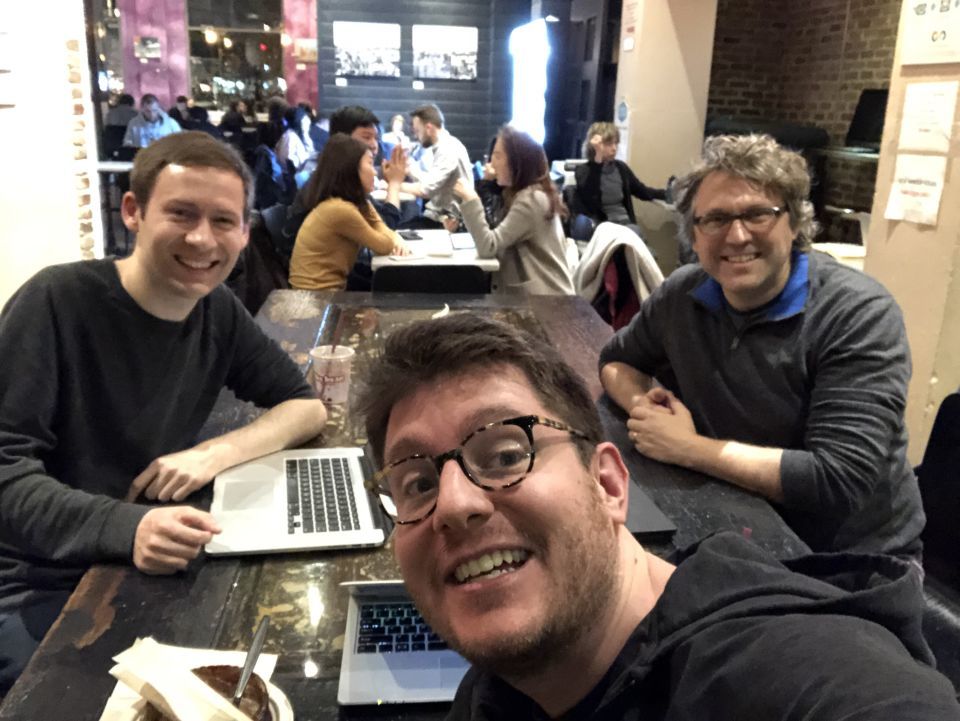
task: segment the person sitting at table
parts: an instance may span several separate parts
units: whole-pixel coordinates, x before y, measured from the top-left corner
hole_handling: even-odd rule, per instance
[[[409,252],[400,237],[384,223],[366,196],[372,192],[376,176],[369,148],[363,142],[339,133],[331,136],[327,143],[305,194],[305,201],[311,209],[297,234],[290,264],[289,282],[292,288],[317,290],[345,288],[349,271],[356,261],[360,248],[367,248],[379,255],[405,255]],[[384,172],[395,186],[400,184],[405,169],[385,160]]]
[[[395,114],[390,121],[390,132],[385,133],[382,138],[383,142],[391,146],[401,146],[406,149],[410,143],[410,139],[404,132],[405,123],[404,116],[400,114]]]
[[[473,238],[480,258],[497,258],[500,264],[500,277],[503,291],[539,294],[574,294],[571,268],[565,255],[567,242],[561,224],[561,216],[566,210],[549,175],[546,157],[542,147],[527,134],[506,125],[499,133],[490,158],[497,182],[503,189],[503,217],[492,231],[486,220],[482,201],[470,183],[457,180],[452,192],[461,201],[460,210],[467,229]]]
[[[627,164],[616,158],[620,137],[619,130],[615,124],[610,122],[595,122],[589,127],[583,153],[589,162],[577,166],[574,172],[576,186],[572,204],[572,212],[588,215],[596,224],[607,221],[630,227],[637,235],[641,235],[633,207],[632,197],[647,201],[666,199],[666,190],[648,187],[639,180]]]
[[[181,131],[180,125],[163,111],[156,96],[148,93],[141,98],[140,112],[128,122],[126,131],[123,141],[123,146],[143,148],[158,139]]]
[[[323,149],[330,134],[328,129],[324,125],[324,118],[316,114],[310,102],[302,101],[297,105],[304,109],[309,117],[309,128],[307,133],[314,147],[314,152],[318,155]]]
[[[781,563],[738,533],[722,532],[684,549],[670,563],[645,550],[625,527],[630,477],[616,446],[606,441],[592,396],[581,379],[539,335],[465,313],[400,327],[387,337],[383,352],[371,362],[358,403],[379,470],[371,483],[396,525],[391,541],[406,589],[432,630],[473,664],[462,681],[447,719],[642,719],[646,720],[841,719],[956,721],[960,712],[951,683],[930,667],[932,657],[921,633],[922,590],[910,563],[890,556],[843,554],[812,555]]]
[[[130,257],[76,262],[42,269],[13,295],[0,315],[0,344],[5,360],[0,366],[0,696],[6,692],[55,618],[85,569],[95,563],[130,563],[146,574],[169,574],[184,569],[219,529],[215,517],[182,502],[227,467],[314,438],[325,426],[325,409],[288,355],[262,331],[223,283],[247,242],[253,182],[247,166],[235,150],[203,133],[191,131],[161,138],[135,156],[130,190],[122,198],[122,219],[137,239]],[[268,411],[245,427],[197,444],[196,438],[223,387]]]
[[[187,96],[181,95],[176,98],[175,105],[168,110],[168,115],[183,129],[193,129],[194,119],[191,112],[192,108],[191,102]]]
[[[393,186],[383,171],[383,161],[385,157],[379,139],[379,119],[373,112],[362,106],[342,106],[333,112],[329,119],[329,135],[343,133],[364,143],[372,154],[374,167],[380,167],[384,179],[388,184],[385,200],[369,199],[385,223],[392,229],[396,229],[401,221],[400,186]],[[406,168],[406,159],[403,148],[394,147],[389,156],[391,166]],[[301,206],[302,202],[295,202],[294,206]]]
[[[422,217],[403,224],[412,228],[443,228],[443,218],[457,214],[453,187],[459,179],[465,184],[473,183],[472,166],[465,145],[445,129],[443,114],[436,105],[428,104],[415,109],[411,114],[413,131],[424,151],[417,162],[409,162],[407,170],[415,181],[401,186],[403,191],[427,200]]]
[[[627,426],[638,450],[655,460],[681,465],[761,494],[775,503],[787,522],[813,550],[884,552],[919,557],[924,516],[916,477],[908,460],[904,410],[911,369],[908,345],[900,309],[885,288],[870,277],[809,248],[817,228],[809,200],[810,178],[804,158],[766,136],[716,136],[705,141],[702,159],[675,186],[682,235],[689,240],[700,264],[679,268],[644,302],[634,319],[614,336],[600,354],[600,377],[607,392],[628,414]]]
[[[121,126],[125,128],[131,119],[139,113],[135,108],[135,100],[132,95],[125,93],[118,96],[115,105],[108,110],[104,124],[107,126]]]
[[[310,117],[304,108],[297,106],[287,107],[284,113],[284,123],[286,128],[279,140],[275,149],[277,159],[283,167],[288,167],[295,175],[304,171],[312,172],[315,159],[315,154],[312,141],[309,135]]]
[[[248,126],[247,116],[246,118],[247,108],[246,103],[241,99],[237,99],[229,102],[229,108],[223,115],[220,122],[219,127],[222,131],[234,133],[239,133],[243,132],[243,128]]]

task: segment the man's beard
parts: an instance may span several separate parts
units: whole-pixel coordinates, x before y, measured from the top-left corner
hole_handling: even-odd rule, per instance
[[[424,137],[420,142],[421,148],[427,149],[433,146],[434,143],[435,142],[428,137]]]
[[[617,571],[617,534],[611,532],[609,517],[604,514],[599,499],[593,496],[589,523],[586,528],[568,523],[554,530],[553,554],[565,553],[564,559],[552,558],[554,569],[561,568],[563,573],[557,586],[544,589],[544,593],[553,595],[546,607],[547,615],[539,626],[528,632],[481,645],[461,642],[452,632],[442,634],[449,645],[476,666],[512,682],[541,673],[553,662],[564,658],[584,634],[605,617],[605,607],[614,599]],[[537,547],[546,549],[546,544],[540,543]]]

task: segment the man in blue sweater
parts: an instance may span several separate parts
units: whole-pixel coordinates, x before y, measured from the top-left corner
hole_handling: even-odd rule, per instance
[[[181,502],[225,468],[316,436],[325,422],[325,410],[287,354],[263,334],[231,292],[222,285],[247,241],[252,189],[250,171],[236,152],[202,132],[186,132],[159,139],[136,156],[130,190],[122,200],[122,219],[137,238],[132,256],[46,267],[20,288],[0,314],[0,345],[5,361],[0,366],[0,696],[7,692],[87,567],[98,562],[127,562],[148,574],[169,574],[185,568],[219,529],[215,517]],[[247,426],[197,444],[197,436],[223,387],[269,411]]]
[[[654,459],[691,468],[764,495],[774,503],[794,530],[815,550],[854,550],[919,556],[924,518],[916,478],[907,460],[904,410],[911,365],[901,312],[889,293],[873,279],[809,249],[816,227],[808,197],[810,180],[804,159],[766,136],[721,136],[706,140],[702,161],[673,187],[683,235],[689,239],[700,263],[676,270],[644,303],[636,317],[601,350],[599,375],[608,394],[627,412],[629,433],[639,451]]]

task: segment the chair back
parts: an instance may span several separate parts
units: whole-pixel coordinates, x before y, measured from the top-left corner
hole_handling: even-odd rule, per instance
[[[102,143],[102,149],[103,159],[108,160],[113,160],[117,159],[116,153],[123,147],[123,141],[126,131],[126,126],[114,125],[108,125],[103,128]]]
[[[957,551],[960,547],[960,466],[960,391],[947,396],[942,402],[934,422],[921,465],[917,469],[919,485],[927,518],[927,524],[923,534],[925,556],[930,556],[931,560],[939,558],[954,564]],[[958,576],[954,579],[960,591],[960,569],[955,569]]]
[[[490,277],[477,265],[392,265],[378,267],[373,273],[372,286],[373,292],[432,293],[458,295],[476,295],[488,293],[490,289]]]
[[[305,217],[305,213],[295,217],[290,217],[288,205],[283,204],[277,204],[260,211],[265,229],[275,251],[288,271],[294,245],[299,228]]]

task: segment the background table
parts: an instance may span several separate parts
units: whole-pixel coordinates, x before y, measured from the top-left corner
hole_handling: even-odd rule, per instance
[[[426,265],[433,266],[456,265],[476,265],[486,272],[491,273],[499,271],[499,261],[495,258],[478,258],[476,248],[454,249],[450,233],[442,229],[419,229],[415,231],[400,231],[401,233],[414,232],[421,236],[420,240],[403,240],[415,255],[408,257],[375,255],[372,259],[371,266],[374,272],[381,267],[393,265]],[[468,235],[462,233],[457,236]]]
[[[116,681],[108,674],[112,657],[142,635],[175,645],[221,648],[245,648],[261,615],[269,613],[273,620],[264,651],[281,655],[272,681],[287,694],[300,721],[337,718],[444,718],[444,705],[341,709],[335,703],[348,595],[338,586],[342,581],[397,578],[399,574],[389,545],[384,548],[257,557],[197,559],[183,574],[165,577],[145,576],[129,566],[103,565],[90,569],[0,710],[0,719],[96,721]],[[711,531],[748,529],[754,540],[781,557],[803,553],[804,547],[765,500],[720,482],[646,459],[630,447],[619,412],[605,401],[599,405],[609,434],[623,450],[630,472],[680,528],[672,542],[649,547],[663,556]],[[309,350],[316,342],[328,342],[339,327],[341,340],[357,350],[353,372],[358,379],[382,347],[384,337],[400,324],[426,317],[443,306],[445,297],[418,295],[372,296],[367,294],[279,291],[272,293],[257,318],[261,326],[283,346],[299,364],[306,365]],[[598,350],[612,333],[587,303],[577,297],[484,297],[448,299],[455,311],[470,310],[509,322],[546,336],[584,378],[595,398],[601,394],[596,367]],[[349,406],[332,413],[318,445],[351,445],[364,441],[362,423],[350,413]],[[251,420],[259,411],[223,394],[203,434],[212,436]],[[209,503],[209,488],[197,495],[200,503]]]

